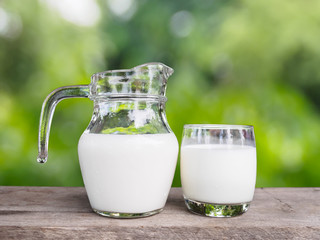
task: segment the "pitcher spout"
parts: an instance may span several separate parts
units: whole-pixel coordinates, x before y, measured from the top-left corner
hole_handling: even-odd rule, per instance
[[[132,69],[138,72],[142,70],[143,71],[158,72],[164,79],[168,79],[174,72],[174,70],[170,67],[162,63],[158,62],[150,62],[152,63],[147,63],[140,65],[137,66]]]

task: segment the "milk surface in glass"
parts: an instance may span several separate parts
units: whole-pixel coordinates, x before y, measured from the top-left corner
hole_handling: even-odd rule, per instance
[[[100,134],[84,133],[80,138],[78,147],[80,166],[85,186],[92,208],[102,211],[129,213],[142,213],[163,208],[165,204],[171,185],[174,174],[178,151],[178,143],[173,133],[163,134],[120,135],[108,134]]]
[[[232,145],[224,144],[198,144],[182,146],[181,151],[181,176],[183,191],[186,198],[203,202],[221,204],[231,204],[244,203],[252,201],[255,187],[256,175],[256,148],[251,146]]]

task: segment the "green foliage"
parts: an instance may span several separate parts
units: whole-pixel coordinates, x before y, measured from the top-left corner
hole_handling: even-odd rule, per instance
[[[298,0],[228,1],[221,0],[201,2],[193,0],[183,1],[133,1],[132,14],[116,15],[105,1],[99,1],[101,19],[97,25],[85,27],[66,21],[44,1],[26,0],[23,5],[17,0],[1,1],[0,7],[14,19],[21,19],[21,32],[15,36],[10,36],[0,29],[0,185],[37,185],[80,186],[82,182],[77,156],[77,141],[90,120],[93,108],[89,100],[74,99],[61,102],[56,109],[50,136],[49,161],[44,166],[36,163],[38,122],[42,102],[51,90],[61,86],[79,84],[88,84],[93,73],[113,69],[129,68],[147,62],[160,61],[174,68],[175,72],[168,82],[166,114],[171,127],[180,141],[184,124],[197,123],[251,124],[255,126],[258,159],[257,186],[318,186],[320,181],[320,168],[318,139],[320,135],[320,70],[318,66],[320,56],[318,23],[320,19],[320,1],[311,0],[306,3]],[[173,185],[180,186],[179,163]]]

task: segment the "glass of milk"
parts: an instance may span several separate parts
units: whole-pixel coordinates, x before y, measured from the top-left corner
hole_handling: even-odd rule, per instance
[[[229,125],[193,124],[184,126],[183,136],[181,148],[181,177],[183,193],[186,206],[191,212],[202,215],[212,217],[230,217],[240,215],[247,211],[253,198],[255,188],[256,176],[256,152],[254,132],[253,126],[241,125]]]

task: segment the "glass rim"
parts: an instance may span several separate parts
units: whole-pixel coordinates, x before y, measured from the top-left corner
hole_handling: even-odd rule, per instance
[[[184,127],[184,129],[252,129],[255,127],[252,125],[244,125],[220,124],[185,124]]]

